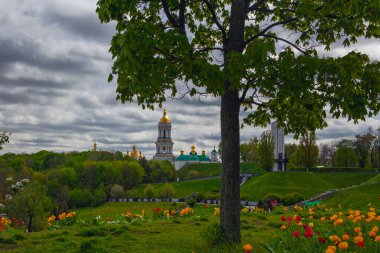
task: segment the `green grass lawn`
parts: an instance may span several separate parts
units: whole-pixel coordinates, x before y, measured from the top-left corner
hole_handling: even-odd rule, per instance
[[[337,189],[347,187],[353,185],[358,185],[369,180],[374,181],[380,181],[380,176],[375,176],[375,174],[349,173],[318,173],[296,172],[274,172],[272,173],[266,173],[260,176],[253,177],[241,187],[241,194],[244,195],[249,196],[251,200],[257,201],[263,199],[266,194],[271,193],[275,193],[285,195],[288,193],[296,192],[307,198],[315,196],[329,189]],[[212,188],[220,189],[220,178],[213,178],[201,180],[187,181],[171,182],[176,192],[175,193],[174,198],[183,198],[195,192],[205,193]],[[137,186],[135,189],[142,198],[143,197],[146,184]],[[157,192],[163,184],[152,184]]]
[[[247,195],[251,196],[252,200],[262,200],[267,193],[277,193],[283,195],[289,193],[296,192],[300,194],[305,197],[311,197],[323,192],[329,189],[335,188],[334,185],[326,181],[317,175],[313,173],[299,172],[296,173],[292,172],[276,172],[272,173],[267,173],[257,177],[252,178],[241,187],[241,193]]]
[[[331,184],[336,188],[343,188],[348,187],[354,185],[358,185],[371,179],[375,177],[376,176],[375,174],[355,173],[315,173],[315,174]]]
[[[378,198],[380,195],[380,182],[370,183],[362,185],[358,187],[348,189],[340,191],[334,196],[330,198],[322,203],[330,206],[334,206],[341,205],[342,207],[353,208],[362,208],[366,206],[371,203],[372,206],[380,207],[380,201]]]
[[[367,181],[369,182],[376,183],[376,182],[380,183],[380,174],[377,174],[377,175],[373,177],[369,180]]]
[[[62,226],[57,230],[44,230],[39,232],[25,233],[23,229],[11,229],[0,233],[0,250],[7,252],[67,252],[71,253],[88,252],[125,252],[142,253],[146,252],[179,253],[191,252],[204,253],[243,252],[242,245],[249,243],[253,246],[253,252],[268,253],[267,244],[279,240],[282,231],[278,229],[281,224],[280,219],[282,208],[278,208],[278,214],[256,214],[249,216],[241,215],[242,244],[236,247],[228,248],[221,246],[210,246],[207,242],[204,231],[219,220],[219,217],[212,215],[216,206],[208,205],[197,205],[189,218],[168,219],[164,218],[155,219],[151,210],[158,207],[161,209],[182,208],[184,204],[158,203],[140,203],[119,202],[115,203],[108,203],[96,208],[84,208],[77,210],[79,223],[71,226]],[[318,173],[268,173],[252,179],[242,188],[242,193],[251,193],[252,197],[259,198],[269,192],[298,192],[306,196],[312,196],[320,192],[343,184],[340,180],[350,180],[350,183],[361,181],[351,176],[326,180]],[[364,184],[358,187],[344,190],[322,203],[337,211],[358,208],[363,210],[367,209],[370,202],[372,206],[380,208],[380,184],[379,176],[370,178],[370,183]],[[172,183],[178,192],[185,195],[189,192],[198,191],[203,186],[206,192],[209,187],[219,187],[219,178],[206,180]],[[134,214],[143,214],[143,209],[145,214],[144,219],[126,223],[122,214],[129,210]],[[302,216],[308,217],[307,208]],[[113,222],[116,224],[110,224],[105,221]],[[100,220],[95,218],[100,216]],[[365,179],[364,175],[361,180]]]
[[[67,252],[71,253],[88,252],[131,252],[135,253],[150,252],[174,253],[205,252],[215,253],[220,252],[242,252],[242,246],[228,248],[209,245],[201,233],[213,223],[218,222],[219,218],[212,215],[214,210],[212,206],[197,205],[194,209],[193,215],[189,218],[179,218],[175,221],[165,219],[151,220],[150,211],[146,211],[146,217],[141,221],[124,224],[104,224],[87,222],[83,224],[77,224],[70,226],[63,226],[57,230],[46,230],[38,232],[29,233],[13,230],[3,232],[2,238],[11,238],[12,243],[5,244],[0,242],[1,251],[24,252]],[[267,216],[257,215],[250,217],[241,217],[242,245],[248,243],[252,244],[255,252],[267,252],[266,245],[279,234],[273,223],[279,219],[278,215]],[[78,210],[78,220],[94,220],[94,217],[99,216],[106,218],[122,219],[119,213],[129,210],[133,211],[150,210],[156,207],[165,208],[171,204],[165,203],[108,203],[100,207],[91,209],[86,208]]]

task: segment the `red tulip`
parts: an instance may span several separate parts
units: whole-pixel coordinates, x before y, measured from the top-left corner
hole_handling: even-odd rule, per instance
[[[299,237],[300,236],[300,232],[298,230],[294,232],[293,235],[295,237]]]

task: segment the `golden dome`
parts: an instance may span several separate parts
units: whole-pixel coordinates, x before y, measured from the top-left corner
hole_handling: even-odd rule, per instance
[[[131,157],[136,159],[138,157],[138,153],[136,149],[136,147],[137,146],[133,145],[133,149],[131,153]]]
[[[170,119],[167,115],[167,112],[165,108],[163,114],[164,115],[160,118],[160,122],[163,123],[170,123]]]
[[[192,155],[196,154],[195,148],[196,149],[195,145],[193,144],[191,148],[191,154],[194,154]]]

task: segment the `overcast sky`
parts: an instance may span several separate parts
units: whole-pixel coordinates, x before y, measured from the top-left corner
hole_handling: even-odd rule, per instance
[[[121,104],[115,100],[115,84],[108,84],[107,79],[112,63],[111,55],[108,51],[111,38],[114,33],[114,24],[100,24],[96,12],[96,0],[15,0],[0,2],[0,130],[12,131],[11,141],[1,152],[29,153],[44,150],[60,151],[87,150],[92,148],[92,140],[96,138],[99,149],[129,151],[134,143],[149,157],[153,155],[157,136],[157,123],[162,114],[162,110],[143,110],[135,104]],[[172,134],[175,156],[181,148],[188,152],[192,143],[209,153],[214,145],[218,145],[220,138],[219,99],[210,98],[200,103],[198,97],[166,102],[165,106],[172,121]],[[341,138],[350,138],[371,126],[376,129],[380,124],[380,118],[376,117],[356,125],[343,120],[328,119],[329,127],[317,133],[318,141],[323,142]],[[380,42],[373,41],[362,41],[354,47],[368,54],[373,59],[380,60]],[[241,141],[247,141],[254,136],[260,135],[264,128],[245,127],[241,133]],[[337,45],[329,54],[342,56],[348,50]],[[288,143],[293,140],[288,136]]]

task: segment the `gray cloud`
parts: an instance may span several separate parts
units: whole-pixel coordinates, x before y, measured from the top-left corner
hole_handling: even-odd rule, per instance
[[[116,100],[115,83],[107,84],[107,77],[112,65],[111,55],[108,51],[111,38],[114,32],[114,24],[100,24],[95,10],[96,0],[52,0],[48,1],[37,0],[35,1],[6,1],[0,2],[0,96],[0,130],[12,131],[11,143],[7,144],[1,152],[36,152],[43,149],[57,151],[88,150],[92,148],[92,140],[96,139],[100,150],[131,150],[134,144],[150,157],[154,154],[157,131],[157,124],[162,114],[162,109],[158,108],[154,111],[143,110],[135,103],[122,104]],[[169,99],[164,105],[173,124],[172,135],[176,155],[182,149],[189,153],[192,144],[196,145],[199,153],[202,148],[209,152],[220,141],[220,98],[194,96],[181,99]],[[369,126],[377,127],[380,123],[378,116],[356,125],[345,121],[328,118],[329,127],[318,133],[318,142],[328,141],[332,139],[352,137]],[[371,55],[374,60],[380,55],[380,51],[377,41],[359,41],[356,47]],[[247,126],[241,130],[241,141],[248,141],[254,136],[259,136],[266,128],[258,128]],[[350,50],[337,43],[328,54],[338,56]],[[291,135],[285,139],[291,143]],[[178,84],[180,90],[185,87]],[[247,114],[241,113],[241,117]]]

